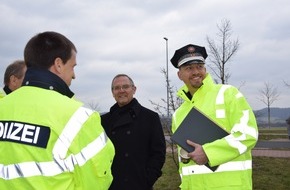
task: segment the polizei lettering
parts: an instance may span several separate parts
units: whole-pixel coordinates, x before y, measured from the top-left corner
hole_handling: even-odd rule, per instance
[[[0,121],[0,141],[7,141],[30,145],[39,147],[46,148],[49,139],[50,133],[50,128],[48,127],[37,125],[26,123],[11,121]]]

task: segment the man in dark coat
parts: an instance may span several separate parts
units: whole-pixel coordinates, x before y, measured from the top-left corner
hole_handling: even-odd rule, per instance
[[[132,79],[128,76],[124,74],[118,74],[112,81],[112,94],[116,101],[116,103],[111,107],[109,112],[101,116],[102,120],[102,124],[108,136],[114,144],[116,153],[113,162],[112,167],[113,181],[109,190],[149,190],[153,189],[153,185],[162,174],[161,170],[165,161],[166,148],[164,136],[160,119],[158,114],[140,105],[137,100],[133,96],[137,90]]]

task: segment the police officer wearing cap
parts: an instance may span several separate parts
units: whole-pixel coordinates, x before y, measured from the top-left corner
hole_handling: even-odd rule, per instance
[[[178,147],[178,153],[180,157],[179,170],[181,178],[181,183],[180,188],[185,190],[198,189],[248,190],[252,189],[252,160],[251,151],[258,139],[258,133],[256,120],[251,108],[242,94],[236,87],[229,85],[215,84],[210,74],[206,72],[205,61],[208,55],[205,48],[197,45],[189,44],[175,51],[174,55],[171,60],[172,65],[179,70],[177,73],[180,80],[184,81],[184,86],[177,91],[178,96],[184,100],[183,104],[175,111],[172,120],[172,131],[175,132],[189,111],[194,107],[202,111],[203,113],[229,133],[228,136],[206,144],[200,144],[187,140],[187,143],[196,149],[192,152],[188,153]],[[213,171],[205,165],[214,166],[219,166]]]

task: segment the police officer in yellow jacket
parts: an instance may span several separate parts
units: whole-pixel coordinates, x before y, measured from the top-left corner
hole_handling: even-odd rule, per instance
[[[83,104],[71,98],[74,95],[69,88],[71,82],[75,77],[74,68],[76,65],[76,55],[77,51],[73,43],[63,35],[55,32],[48,31],[36,35],[30,39],[25,48],[24,53],[24,57],[28,68],[23,82],[23,86],[0,101],[0,150],[1,154],[0,159],[0,190],[32,189],[51,190],[93,190],[106,190],[110,186],[112,179],[111,171],[110,169],[114,155],[114,149],[113,145],[106,135],[100,123],[100,114],[84,107]]]
[[[178,95],[185,101],[175,112],[172,119],[172,128],[173,132],[177,129],[187,114],[194,106],[197,108],[227,131],[230,135],[212,142],[201,145],[191,141],[186,142],[196,149],[192,152],[181,155],[183,151],[180,147],[178,148],[179,156],[189,160],[186,161],[180,157],[179,170],[182,182],[180,187],[185,190],[189,190],[193,189],[204,190],[208,189],[212,190],[216,189],[223,190],[248,190],[252,189],[252,161],[251,150],[256,144],[258,137],[258,131],[255,117],[251,108],[244,97],[238,89],[230,85],[215,84],[204,66],[207,55],[205,47],[189,44],[177,50],[171,60],[174,67],[178,68],[178,78],[183,81],[185,85],[178,91]],[[219,167],[215,170],[209,169],[206,164]]]

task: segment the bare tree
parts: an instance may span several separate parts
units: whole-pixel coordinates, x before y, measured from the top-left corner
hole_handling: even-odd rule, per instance
[[[171,117],[177,108],[181,105],[183,101],[180,97],[176,96],[176,93],[177,89],[173,86],[171,84],[170,80],[167,79],[167,73],[164,67],[163,69],[162,67],[161,72],[164,76],[165,77],[166,85],[165,85],[168,90],[169,95],[168,97],[168,101],[163,98],[161,98],[161,105],[160,103],[156,103],[151,100],[149,100],[152,105],[154,106],[154,110],[158,112],[159,114],[163,116],[161,120],[162,125],[165,130],[165,136],[169,137],[169,139],[172,135],[171,124]],[[173,160],[178,169],[178,162],[175,158],[175,154],[174,154],[176,147],[176,146],[171,140],[166,138],[166,139],[170,146]],[[165,113],[168,111],[169,111],[168,117],[169,115],[170,117],[169,119]],[[169,110],[167,110],[168,106]]]
[[[245,81],[241,81],[241,82],[240,86],[239,84],[237,88],[238,88],[240,91],[242,87],[245,86],[246,82]]]
[[[181,98],[177,96],[176,97],[176,93],[177,89],[173,86],[171,85],[171,81],[169,80],[167,81],[166,81],[166,85],[164,86],[168,87],[169,95],[168,103],[164,98],[161,98],[162,104],[156,103],[151,100],[149,100],[150,102],[154,107],[155,111],[157,111],[160,115],[164,116],[165,114],[163,113],[167,112],[167,103],[169,107],[169,116],[173,116],[172,115],[175,111],[182,103],[183,102]],[[165,77],[165,79],[166,79],[167,73],[165,69],[163,68],[162,67],[161,72]]]
[[[100,110],[99,105],[100,104],[93,102],[95,101],[92,101],[88,103],[89,108],[95,111],[99,111]]]
[[[260,97],[258,99],[262,102],[267,106],[268,120],[268,127],[272,126],[271,125],[271,121],[270,120],[271,116],[270,109],[271,105],[277,100],[280,94],[278,93],[277,88],[272,85],[268,82],[265,82],[264,84],[264,88],[263,88],[259,90],[260,94]]]
[[[233,57],[237,52],[239,48],[240,44],[238,39],[234,40],[231,40],[232,30],[230,21],[226,19],[222,20],[220,25],[217,25],[218,30],[217,37],[218,42],[207,36],[206,38],[209,48],[209,60],[214,64],[209,66],[215,76],[220,80],[222,84],[226,84],[228,81],[231,75],[228,69],[226,69],[226,64],[231,61]]]
[[[284,79],[283,82],[284,83],[286,87],[290,88],[290,83],[287,83]]]

